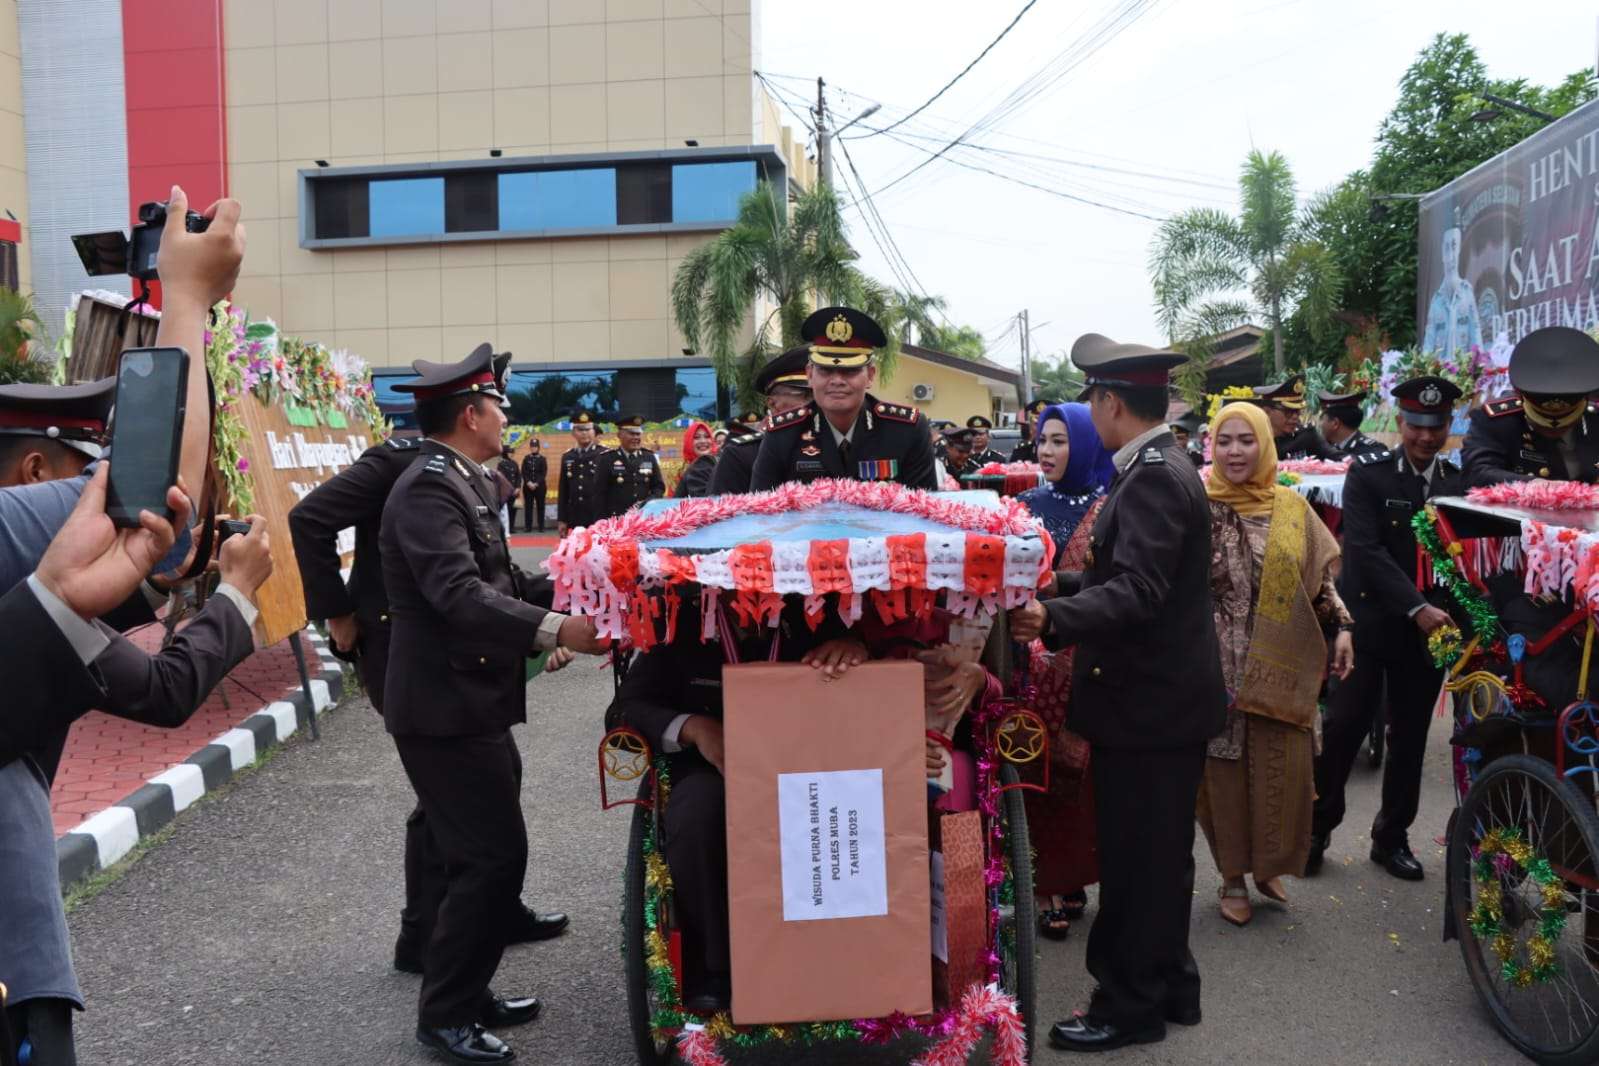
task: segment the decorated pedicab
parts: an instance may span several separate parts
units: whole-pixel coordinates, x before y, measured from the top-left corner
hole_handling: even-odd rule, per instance
[[[977,701],[962,728],[928,719],[926,735],[952,748],[952,762],[968,768],[945,785],[968,795],[947,814],[923,762],[921,667],[912,661],[883,701],[914,700],[914,759],[872,769],[871,756],[847,773],[881,774],[885,810],[910,797],[909,835],[889,827],[883,850],[911,868],[908,878],[889,872],[886,915],[791,922],[789,826],[778,781],[754,780],[737,764],[741,751],[778,763],[786,755],[770,726],[785,685],[767,686],[757,707],[734,707],[739,673],[769,664],[723,665],[727,746],[726,781],[733,960],[731,1010],[704,1017],[684,1010],[683,951],[671,870],[663,857],[661,832],[672,789],[669,761],[627,724],[612,722],[598,749],[602,807],[633,806],[623,891],[623,949],[630,1024],[639,1063],[719,1066],[726,1050],[777,1043],[862,1042],[884,1045],[909,1036],[926,1066],[955,1066],[989,1035],[991,1060],[1000,1066],[1023,1066],[1029,1059],[1034,1022],[1035,923],[1031,857],[1022,790],[1047,787],[1047,732],[1021,693]],[[783,608],[802,606],[807,620],[869,621],[889,627],[943,618],[955,632],[989,631],[976,644],[996,675],[995,649],[1011,650],[1003,629],[1004,611],[1033,595],[1054,551],[1047,535],[1021,504],[988,492],[929,493],[887,483],[823,480],[750,495],[656,502],[570,535],[546,564],[557,585],[556,608],[588,615],[631,656],[649,655],[689,619],[732,660],[730,623],[772,625]],[[852,1001],[828,1018],[761,1007],[755,986],[778,980],[778,1002],[844,986],[877,969],[913,973],[931,995],[892,989],[918,1008],[871,1013]],[[838,738],[883,711],[846,694],[842,710],[825,699],[805,710]],[[838,970],[796,960],[814,942],[848,946]],[[757,949],[738,911],[753,888],[764,938]],[[819,823],[812,784],[812,860],[825,855]],[[876,857],[855,852],[854,803],[850,804],[850,862],[870,866]],[[826,857],[815,864],[816,903],[821,903]],[[764,723],[741,743],[737,739],[740,720]],[[879,942],[893,920],[904,937]],[[816,671],[793,666],[799,685]],[[739,861],[761,847],[765,862]],[[851,677],[883,664],[871,662],[850,671]],[[827,691],[851,693],[843,678]]]
[[[1458,938],[1472,983],[1505,1039],[1536,1062],[1561,1065],[1599,1062],[1599,820],[1594,801],[1599,764],[1599,704],[1590,698],[1599,588],[1599,487],[1571,483],[1521,482],[1470,490],[1465,498],[1438,498],[1414,520],[1418,544],[1431,563],[1423,578],[1448,591],[1457,627],[1445,627],[1429,637],[1429,649],[1445,673],[1445,689],[1453,698],[1452,770],[1458,803],[1447,832],[1445,937]]]
[[[962,489],[992,491],[1005,496],[1015,496],[1045,483],[1043,470],[1039,463],[1031,461],[1016,461],[1012,462],[992,462],[984,464],[972,472],[961,476],[959,480]]]

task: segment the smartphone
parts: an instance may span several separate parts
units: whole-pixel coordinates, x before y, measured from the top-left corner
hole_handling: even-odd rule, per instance
[[[222,547],[230,537],[237,535],[248,535],[252,525],[246,521],[227,519],[217,521],[216,551],[219,556]]]
[[[127,349],[119,361],[112,429],[107,514],[117,526],[138,526],[141,509],[172,519],[173,515],[166,503],[167,490],[176,483],[186,402],[189,353],[178,347]]]

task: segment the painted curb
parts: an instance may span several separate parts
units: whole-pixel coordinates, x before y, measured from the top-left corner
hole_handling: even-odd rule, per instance
[[[309,723],[309,709],[304,691],[296,684],[292,691],[254,712],[177,765],[158,773],[120,802],[98,812],[57,839],[58,872],[63,891],[124,857],[143,839],[159,831],[203,795],[224,786],[239,771],[255,762],[267,750],[282,743]],[[317,714],[335,706],[345,690],[343,665],[327,651],[323,638],[310,627],[303,632],[308,669]]]

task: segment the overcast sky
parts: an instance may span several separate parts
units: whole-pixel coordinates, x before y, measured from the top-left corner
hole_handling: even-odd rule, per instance
[[[1493,77],[1525,77],[1548,85],[1595,61],[1599,32],[1593,4],[1554,0],[1509,5],[1497,0],[1039,0],[1005,39],[944,97],[890,134],[847,141],[848,152],[900,251],[924,290],[947,298],[949,319],[984,330],[998,361],[1018,364],[1016,332],[996,342],[1018,308],[1031,309],[1035,354],[1059,352],[1085,331],[1159,344],[1145,262],[1158,218],[1194,205],[1236,209],[1236,174],[1250,146],[1284,152],[1296,174],[1302,200],[1369,162],[1377,125],[1396,100],[1398,81],[1423,46],[1439,31],[1468,32]],[[766,0],[760,7],[756,64],[780,89],[813,102],[820,73],[841,125],[875,101],[883,108],[844,137],[902,118],[957,73],[1014,17],[1026,0]],[[1027,156],[958,149],[890,188],[884,188],[1065,54],[1074,66],[972,139],[977,143]],[[900,285],[857,210],[849,211],[852,239],[871,274]],[[995,170],[1106,206],[1072,201],[957,165]],[[1109,17],[1129,4],[1146,10],[1116,33]],[[851,195],[856,181],[840,153],[836,178]]]

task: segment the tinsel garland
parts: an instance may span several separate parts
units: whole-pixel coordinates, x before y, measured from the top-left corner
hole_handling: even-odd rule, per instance
[[[1550,481],[1538,479],[1526,481],[1514,481],[1467,489],[1466,497],[1474,503],[1532,510],[1599,510],[1599,485],[1570,481]]]
[[[1412,518],[1412,527],[1418,543],[1431,562],[1434,584],[1447,592],[1468,618],[1471,635],[1483,643],[1494,641],[1499,631],[1499,618],[1489,599],[1463,578],[1454,554],[1461,547],[1457,542],[1446,551],[1435,524],[1436,509],[1430,505]]]
[[[1500,964],[1500,977],[1513,987],[1524,988],[1551,980],[1560,973],[1555,957],[1555,944],[1567,924],[1567,904],[1565,888],[1546,857],[1538,856],[1517,827],[1498,827],[1483,836],[1474,850],[1473,871],[1478,886],[1477,901],[1467,921],[1478,942],[1484,942]],[[1537,930],[1525,943],[1525,962],[1517,955],[1514,931],[1503,928],[1503,903],[1504,881],[1519,871],[1538,888],[1540,901]]]
[[[1463,637],[1459,629],[1452,624],[1438,627],[1427,636],[1427,646],[1433,662],[1439,669],[1448,669],[1457,662],[1461,654]]]

